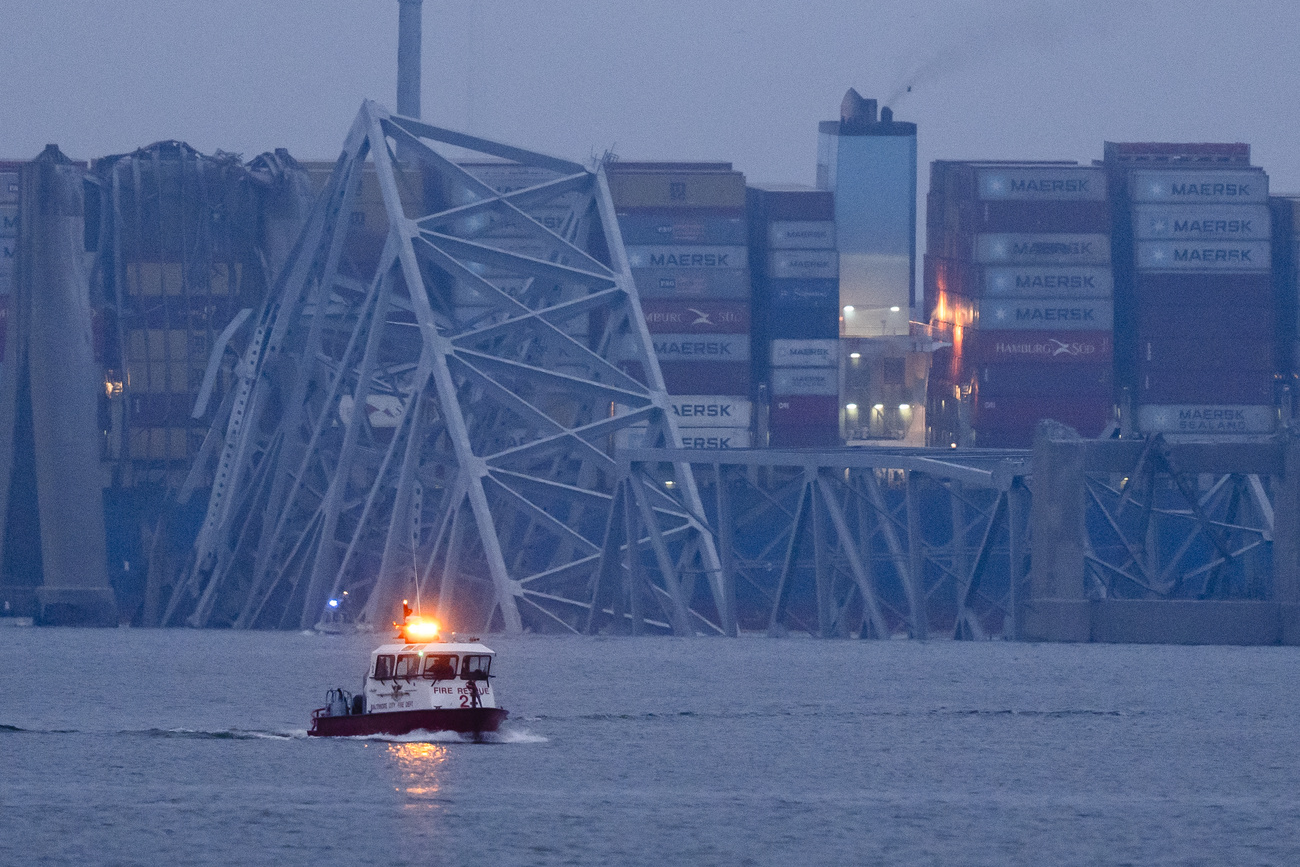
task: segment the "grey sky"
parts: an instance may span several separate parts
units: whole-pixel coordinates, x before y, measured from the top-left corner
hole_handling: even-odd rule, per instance
[[[1288,2],[944,2],[940,0],[812,0],[738,3],[660,0],[632,3],[425,0],[424,116],[432,121],[580,160],[611,146],[626,158],[727,159],[756,181],[813,181],[816,121],[835,117],[842,92],[852,86],[882,99],[914,78],[914,89],[896,105],[898,118],[918,122],[923,193],[928,161],[937,158],[1099,158],[1103,140],[1245,140],[1254,146],[1254,161],[1270,170],[1275,191],[1300,190],[1300,70],[1295,61],[1300,4]],[[82,158],[129,150],[161,138],[181,138],[208,152],[219,148],[251,155],[281,145],[300,157],[334,157],[362,98],[371,97],[393,107],[397,0],[113,0],[0,0],[0,158],[33,156],[50,140]]]

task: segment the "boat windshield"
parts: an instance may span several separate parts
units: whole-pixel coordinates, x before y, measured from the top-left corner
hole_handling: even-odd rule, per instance
[[[462,672],[462,678],[473,680],[488,679],[492,656],[487,655],[465,655]]]
[[[419,676],[420,670],[420,661],[418,656],[413,653],[408,654],[401,654],[397,656],[396,667],[394,673],[394,677],[399,678],[413,678]]]
[[[450,680],[455,678],[458,661],[457,655],[436,654],[425,657],[423,676],[435,680]]]
[[[375,665],[374,678],[378,680],[385,680],[393,677],[394,656],[384,654],[377,656]]]

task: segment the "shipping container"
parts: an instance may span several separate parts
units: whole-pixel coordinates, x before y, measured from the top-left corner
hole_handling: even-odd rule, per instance
[[[1271,405],[1244,405],[1191,403],[1181,405],[1171,404],[1139,405],[1136,412],[1138,429],[1148,433],[1236,435],[1265,434],[1273,432],[1277,424],[1277,410]]]
[[[751,218],[757,225],[780,221],[834,221],[834,196],[831,191],[807,187],[774,185],[748,188],[748,207]]]
[[[780,280],[770,279],[756,287],[756,293],[761,293],[764,298],[774,306],[791,306],[804,304],[828,306],[836,311],[835,316],[838,321],[839,295],[839,282],[834,279],[812,280]]]
[[[0,204],[15,204],[19,203],[20,187],[20,171],[16,168],[5,167],[0,169]]]
[[[972,409],[971,423],[976,432],[976,444],[981,447],[996,448],[1032,448],[1035,430],[1040,422],[1049,419],[1071,427],[1085,438],[1095,438],[1104,432],[1114,417],[1113,403],[1109,395],[1074,395],[1055,398],[1040,396],[1001,396],[986,399],[982,394]]]
[[[1111,394],[1113,380],[1111,364],[1046,364],[1018,361],[998,364],[987,363],[978,365],[979,394],[982,400],[1011,395],[1041,395],[1061,399],[1085,395],[1094,396]]]
[[[1005,201],[1001,202],[959,202],[953,214],[955,222],[943,225],[943,231],[957,238],[968,238],[973,235],[985,233],[1034,234],[1056,233],[1073,234],[1109,234],[1111,216],[1109,203],[1102,201],[1091,202]]]
[[[963,353],[969,362],[996,364],[1012,362],[1030,362],[1044,364],[1111,364],[1113,360],[1113,339],[1110,331],[1000,331],[987,332],[972,330],[964,334]]]
[[[0,238],[16,238],[18,235],[19,221],[19,207],[16,203],[12,205],[0,205]]]
[[[1136,275],[1134,293],[1138,304],[1149,306],[1183,306],[1193,308],[1224,306],[1266,308],[1273,304],[1273,286],[1271,274],[1265,272],[1211,273],[1184,272],[1180,273],[1156,272],[1144,272]]]
[[[1113,294],[1113,269],[1103,266],[1082,267],[1039,265],[1015,267],[992,267],[982,269],[981,294],[991,297],[1013,297],[1108,298]]]
[[[977,263],[990,265],[1034,265],[1039,264],[1062,265],[1104,265],[1110,263],[1110,238],[1104,234],[1035,233],[1031,234],[984,234],[973,236],[973,258]]]
[[[751,297],[750,273],[746,270],[717,268],[653,268],[631,270],[634,282],[640,298],[679,299],[728,299],[745,300]]]
[[[839,396],[839,374],[836,368],[800,368],[772,368],[771,373],[771,392],[774,398],[795,395]]]
[[[680,427],[704,428],[709,427],[738,428],[748,429],[752,420],[752,404],[748,397],[708,395],[673,395],[669,400],[670,411]]]
[[[1058,330],[1087,331],[1110,330],[1113,322],[1113,303],[1108,299],[1046,298],[1022,298],[1008,299],[986,298],[978,301],[978,328],[985,331],[1000,330]]]
[[[614,164],[607,166],[607,176],[612,199],[616,209],[641,208],[745,208],[745,186],[743,173],[730,170],[730,164],[708,164],[694,168],[670,164],[648,165]]]
[[[767,243],[769,248],[774,250],[795,249],[834,249],[836,245],[835,223],[832,219],[819,221],[775,221],[767,224]]]
[[[617,216],[620,232],[625,245],[662,245],[695,244],[715,246],[740,246],[748,244],[748,227],[744,212],[736,209],[659,209],[631,210],[625,209],[618,212]]]
[[[1175,370],[1148,367],[1139,364],[1137,375],[1137,399],[1139,403],[1188,404],[1200,401],[1225,404],[1261,404],[1273,402],[1273,378],[1271,370],[1246,371],[1217,369]]]
[[[748,361],[711,361],[661,361],[659,366],[668,394],[697,395],[707,394],[725,396],[751,393],[751,368]]]
[[[1165,205],[1139,204],[1132,208],[1133,234],[1137,240],[1164,240],[1179,241],[1184,239],[1233,241],[1268,241],[1271,236],[1271,215],[1267,205]]]
[[[661,269],[742,270],[748,267],[747,246],[665,245],[633,245],[626,248],[630,267],[634,269]]]
[[[1191,340],[1196,340],[1213,335],[1256,340],[1273,340],[1275,326],[1272,307],[1248,307],[1229,303],[1213,306],[1194,306],[1182,304],[1141,304],[1137,307],[1136,316],[1137,333],[1142,337],[1172,337]]]
[[[1104,172],[1100,167],[1056,165],[980,167],[976,171],[978,198],[987,201],[1006,200],[1029,201],[1104,201],[1107,197],[1107,186]]]
[[[772,427],[769,432],[769,447],[781,449],[812,448],[835,448],[843,445],[838,424],[829,427],[811,426],[785,427]]]
[[[768,309],[765,332],[768,339],[831,339],[840,337],[839,311],[837,305],[831,305],[807,303],[774,304]]]
[[[459,162],[460,167],[491,188],[500,193],[508,193],[526,189],[558,179],[564,176],[559,172],[542,167],[509,162]]]
[[[680,427],[679,434],[683,448],[716,450],[737,449],[751,448],[752,436],[748,427],[724,428],[700,427]]]
[[[1271,270],[1271,244],[1266,241],[1139,241],[1134,244],[1136,267],[1139,271],[1212,271],[1235,272],[1266,271]]]
[[[767,257],[767,275],[770,280],[837,280],[839,276],[839,254],[834,250],[796,249],[798,250],[772,250]]]
[[[654,298],[648,298],[641,301],[642,312],[649,331],[653,333],[708,334],[748,334],[751,326],[750,304],[746,301],[702,300],[692,301]]]
[[[1256,340],[1238,338],[1213,333],[1209,334],[1181,334],[1150,337],[1144,335],[1138,340],[1139,362],[1144,369],[1168,369],[1188,372],[1210,370],[1262,371],[1271,374],[1276,368],[1276,356],[1274,343],[1266,333]]]
[[[1266,204],[1268,199],[1268,177],[1262,170],[1245,168],[1206,169],[1136,169],[1129,172],[1128,197],[1133,203],[1242,204]]]
[[[771,429],[785,428],[818,427],[838,431],[839,423],[839,395],[786,395],[772,396],[769,412],[769,425]]]
[[[652,345],[657,358],[662,362],[696,361],[748,362],[750,355],[750,340],[747,334],[687,334],[652,334]]]
[[[832,339],[808,340],[786,339],[773,339],[771,343],[770,360],[773,367],[837,367],[839,362],[839,341]]]

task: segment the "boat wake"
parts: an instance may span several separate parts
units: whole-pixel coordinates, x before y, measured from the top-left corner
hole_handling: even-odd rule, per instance
[[[508,728],[504,727],[496,732],[485,732],[478,736],[470,734],[447,731],[436,731],[418,730],[402,735],[389,735],[385,734],[352,736],[331,738],[333,740],[343,740],[402,744],[407,743],[468,744],[519,744],[548,742],[548,738],[523,729]]]
[[[94,730],[26,728],[0,723],[0,734],[62,735],[85,734],[109,734],[139,737],[174,739],[218,740],[295,740],[308,738],[306,729],[279,731],[234,729],[214,730],[188,729],[183,728],[169,729],[154,728],[137,730],[99,731]]]

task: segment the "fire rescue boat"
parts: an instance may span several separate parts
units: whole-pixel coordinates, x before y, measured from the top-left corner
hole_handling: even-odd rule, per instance
[[[356,736],[403,735],[418,731],[463,733],[477,737],[496,731],[508,712],[497,706],[490,682],[494,652],[474,638],[446,640],[441,636],[437,622],[411,616],[408,611],[395,642],[382,645],[373,651],[361,692],[354,695],[340,688],[329,690],[326,705],[313,711],[310,736]]]

